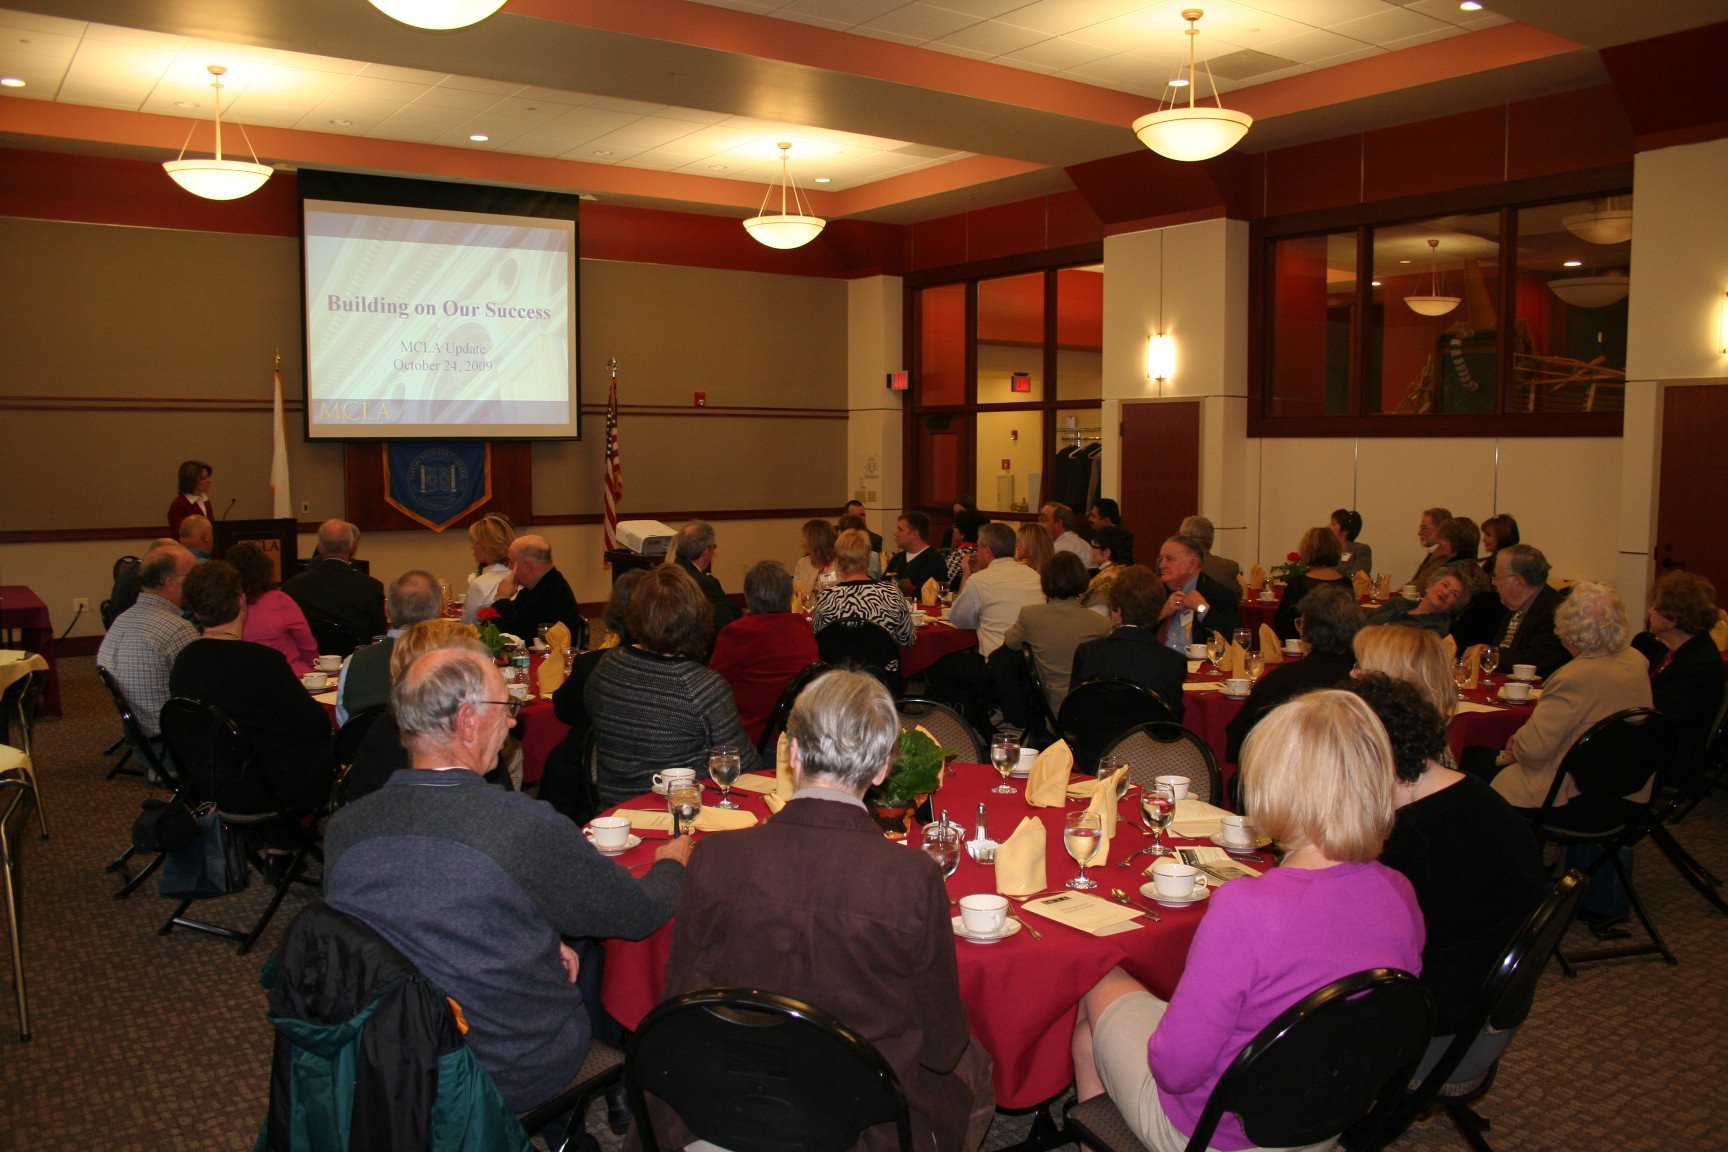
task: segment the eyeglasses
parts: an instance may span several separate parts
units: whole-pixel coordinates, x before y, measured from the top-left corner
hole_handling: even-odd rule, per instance
[[[503,701],[491,700],[485,700],[473,701],[477,704],[492,704],[507,708],[509,717],[516,718],[524,702],[512,699]]]

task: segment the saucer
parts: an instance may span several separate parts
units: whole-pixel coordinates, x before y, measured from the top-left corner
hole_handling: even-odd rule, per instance
[[[1271,844],[1271,838],[1263,835],[1257,835],[1252,845],[1238,845],[1225,841],[1221,834],[1213,834],[1208,838],[1213,844],[1231,853],[1249,853],[1254,852]]]
[[[1531,705],[1538,701],[1540,697],[1539,691],[1533,689],[1530,695],[1520,700],[1511,699],[1505,693],[1505,689],[1503,685],[1496,693],[1497,698],[1504,703],[1511,706],[1526,707]]]
[[[592,833],[584,828],[584,834],[589,837],[596,851],[605,856],[615,856],[620,855],[642,844],[642,839],[639,835],[631,833],[622,847],[615,849],[608,849],[600,846],[592,841]]]
[[[651,783],[651,792],[662,797],[666,795],[666,786],[662,783]],[[695,782],[698,786],[702,786],[705,782],[698,778]]]
[[[1020,932],[1023,926],[1019,921],[1011,918],[1005,921],[1003,929],[999,935],[991,936],[979,936],[971,934],[965,929],[962,917],[957,915],[952,918],[953,930],[956,936],[970,942],[982,944],[994,943],[1013,936]]]
[[[1233,700],[1245,700],[1249,698],[1250,693],[1234,694],[1220,689],[1219,695],[1226,699]]]
[[[317,687],[306,686],[302,681],[302,685],[308,691],[314,694],[320,694],[336,687],[336,678],[332,676],[327,676],[324,685]]]
[[[1180,908],[1202,902],[1209,898],[1211,891],[1210,887],[1196,887],[1188,897],[1180,898],[1167,897],[1157,893],[1155,883],[1149,882],[1140,887],[1140,894],[1165,907]]]

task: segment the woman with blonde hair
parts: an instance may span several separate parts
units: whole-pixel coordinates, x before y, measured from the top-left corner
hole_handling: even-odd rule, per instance
[[[793,569],[792,578],[796,589],[801,588],[813,604],[821,589],[831,586],[839,578],[835,566],[835,548],[838,535],[833,525],[823,519],[810,519],[800,528],[803,554]]]
[[[1042,576],[1054,553],[1054,545],[1048,529],[1038,522],[1027,522],[1018,529],[1015,557],[1017,561],[1030,567]]]
[[[1341,553],[1338,537],[1327,527],[1314,527],[1305,532],[1297,548],[1298,560],[1306,566],[1306,572],[1289,576],[1274,619],[1274,631],[1281,640],[1299,638],[1298,618],[1302,601],[1314,589],[1330,584],[1340,584],[1348,590],[1352,587],[1349,579],[1339,569]]]
[[[1419,973],[1425,928],[1409,881],[1376,860],[1394,822],[1393,756],[1385,731],[1365,702],[1345,691],[1323,690],[1298,697],[1271,713],[1250,735],[1241,758],[1246,806],[1257,831],[1272,837],[1287,850],[1280,866],[1254,879],[1240,879],[1217,889],[1193,939],[1184,972],[1168,1004],[1116,967],[1080,1003],[1072,1048],[1079,1100],[1108,1093],[1139,1140],[1155,1152],[1183,1150],[1216,1083],[1247,1041],[1303,996],[1343,976],[1382,966]],[[1215,1148],[1242,1149],[1252,1146],[1235,1115],[1224,1116],[1211,1143]]]
[[[1371,625],[1358,631],[1353,641],[1357,669],[1361,672],[1381,673],[1411,684],[1418,689],[1436,710],[1443,723],[1449,722],[1456,708],[1457,690],[1452,674],[1452,666],[1441,641],[1435,634],[1424,629],[1389,625]]]
[[[463,623],[475,624],[477,611],[495,601],[499,584],[509,572],[508,550],[516,535],[511,522],[501,514],[491,513],[471,524],[468,533],[472,552],[477,565],[476,571],[470,575],[462,615]]]

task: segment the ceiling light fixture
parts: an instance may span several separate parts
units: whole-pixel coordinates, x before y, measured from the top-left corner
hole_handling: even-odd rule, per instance
[[[766,246],[778,249],[798,248],[812,241],[825,228],[825,220],[809,213],[789,170],[789,151],[792,146],[789,141],[781,141],[776,145],[780,151],[781,168],[780,191],[780,213],[766,214],[769,197],[773,195],[774,185],[768,187],[757,216],[743,221],[743,225],[752,237]],[[788,212],[788,190],[791,194],[792,212]]]
[[[1230,149],[1244,137],[1253,121],[1247,114],[1223,108],[1209,67],[1206,72],[1213,89],[1213,101],[1219,101],[1216,107],[1196,104],[1197,79],[1194,47],[1199,33],[1195,24],[1204,14],[1203,10],[1190,8],[1182,11],[1182,17],[1189,22],[1188,102],[1186,106],[1174,102],[1136,120],[1133,125],[1134,132],[1145,146],[1163,156],[1178,161],[1200,161],[1214,157]]]
[[[448,30],[469,26],[487,18],[503,6],[505,0],[371,0],[373,6],[397,21],[416,27],[431,30]]]
[[[243,128],[242,134],[254,156],[251,163],[223,159],[222,152],[220,91],[224,88],[220,78],[228,71],[224,65],[212,64],[206,67],[213,78],[211,86],[215,91],[215,150],[213,159],[185,160],[185,148],[197,126],[195,121],[177,160],[164,163],[163,167],[174,181],[193,195],[212,200],[232,200],[247,196],[262,186],[271,174],[271,169],[259,163]]]
[[[487,134],[481,133],[470,134],[469,139],[473,142],[487,142],[490,138]]]
[[[1436,317],[1444,315],[1455,309],[1460,302],[1460,297],[1439,294],[1437,258],[1438,239],[1431,238],[1427,242],[1431,250],[1431,276],[1430,295],[1409,295],[1404,300],[1410,309],[1423,316]]]
[[[1557,297],[1572,307],[1594,309],[1608,306],[1624,300],[1629,292],[1629,279],[1624,275],[1605,275],[1599,276],[1564,277],[1549,281],[1548,286]]]
[[[1460,11],[1473,12],[1481,10],[1484,5],[1477,0],[1462,0],[1459,4]]]
[[[12,76],[0,77],[0,86],[11,88],[22,88],[26,86],[26,81],[21,78]]]
[[[1563,262],[1563,267],[1568,268],[1582,267],[1582,261],[1578,260],[1568,260]]]
[[[1603,201],[1594,201],[1592,211],[1569,215],[1562,218],[1562,224],[1575,235],[1593,244],[1604,245],[1622,243],[1630,239],[1632,232],[1632,211],[1628,209],[1616,209],[1613,205],[1613,198]]]

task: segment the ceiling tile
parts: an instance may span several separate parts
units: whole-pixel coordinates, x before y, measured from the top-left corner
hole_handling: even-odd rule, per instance
[[[916,38],[920,42],[948,36],[976,22],[975,18],[967,14],[954,12],[927,3],[909,3],[862,24],[857,31],[866,33],[887,32]]]
[[[10,38],[13,32],[68,36],[75,39],[83,36],[89,25],[84,21],[15,10],[0,10],[0,30]]]
[[[1458,0],[1417,0],[1404,6],[1409,10],[1449,24],[1462,25],[1481,12],[1468,12],[1461,9]]]
[[[350,78],[338,91],[342,95],[348,95],[405,104],[414,100],[432,90],[432,86],[425,84],[413,84],[364,76]]]
[[[1321,70],[1357,60],[1386,54],[1386,49],[1375,46],[1365,46],[1361,48],[1311,62],[1313,67]]]
[[[1423,34],[1443,25],[1438,21],[1403,8],[1389,7],[1382,13],[1330,25],[1330,31],[1371,44],[1380,45],[1392,40]]]
[[[1034,67],[1061,70],[1114,54],[1113,50],[1082,42],[1069,37],[1053,37],[1004,55],[998,62],[1017,67]]]
[[[857,26],[849,30],[849,34],[863,36],[875,39],[904,45],[910,47],[918,47],[923,45],[927,38],[872,28],[865,26]]]
[[[365,77],[382,79],[427,86],[436,85],[449,78],[449,73],[371,63],[366,63],[359,74]]]
[[[62,65],[69,63],[73,58],[81,41],[79,37],[42,32],[25,31],[21,32],[8,26],[0,26],[0,60],[33,59],[57,62]]]
[[[1035,0],[1035,2],[1015,9],[1001,18],[1003,23],[1044,32],[1047,36],[1068,34],[1078,29],[1121,17],[1144,7],[1143,3],[1132,0]]]
[[[501,98],[497,93],[472,91],[441,85],[425,90],[414,103],[443,108],[463,109],[469,111],[481,111],[498,104]]]
[[[970,59],[983,61],[993,59],[996,54],[953,45],[945,44],[937,40],[924,45],[927,49]]]
[[[936,6],[970,16],[976,19],[988,19],[995,18],[1015,9],[1025,6],[1028,0],[931,0]]]
[[[796,0],[775,11],[775,16],[805,22],[809,18],[831,21],[842,27],[849,27],[872,20],[904,4],[907,0]]]
[[[597,97],[588,101],[585,106],[601,110],[640,115],[652,115],[660,112],[666,107],[662,104],[626,99],[609,97]]]
[[[1365,46],[1362,42],[1327,31],[1316,29],[1263,46],[1263,50],[1301,63],[1310,64],[1317,60],[1357,50]]]
[[[1328,28],[1339,22],[1376,14],[1388,6],[1385,0],[1254,0],[1254,7],[1266,12],[1318,28]]]

